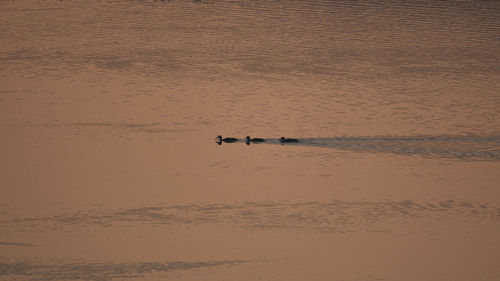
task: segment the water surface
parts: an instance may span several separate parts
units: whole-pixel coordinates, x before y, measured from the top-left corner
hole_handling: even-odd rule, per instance
[[[0,1],[0,212],[0,279],[12,280],[364,280],[500,280],[500,191],[500,117],[500,4],[495,1],[376,1],[181,1],[4,1]],[[240,143],[217,145],[213,140],[218,135],[241,138]],[[266,138],[266,143],[245,145],[244,136]],[[280,136],[300,139],[298,143],[279,144]]]

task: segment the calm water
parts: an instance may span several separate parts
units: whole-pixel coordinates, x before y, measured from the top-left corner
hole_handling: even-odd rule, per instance
[[[500,280],[500,52],[500,2],[496,1],[276,1],[30,1],[0,1],[0,280],[487,280]],[[239,143],[216,145],[216,135],[241,138]],[[248,135],[267,139],[265,143],[245,145],[243,138]],[[300,139],[298,143],[279,144],[280,136]]]

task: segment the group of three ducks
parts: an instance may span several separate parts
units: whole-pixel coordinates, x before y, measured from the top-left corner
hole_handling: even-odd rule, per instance
[[[217,144],[221,145],[223,143],[221,142],[230,143],[239,142],[239,139],[230,137],[224,138],[223,139],[221,135],[219,135],[216,139]],[[261,143],[266,141],[265,139],[259,138],[250,138],[250,136],[246,136],[245,141],[245,142],[248,146],[251,143]],[[295,143],[299,142],[298,139],[289,138],[281,137],[279,140],[281,144],[290,143]]]

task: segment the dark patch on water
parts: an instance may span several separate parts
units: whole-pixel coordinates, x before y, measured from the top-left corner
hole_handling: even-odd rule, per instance
[[[0,246],[15,246],[32,247],[37,247],[36,245],[27,243],[11,242],[6,242],[0,241]]]
[[[165,273],[175,271],[198,269],[219,266],[232,266],[241,264],[248,261],[234,260],[224,260],[222,261],[207,261],[193,262],[177,261],[165,263],[157,263],[153,262],[147,263],[113,263],[109,262],[99,263],[91,263],[79,262],[71,263],[63,262],[56,264],[40,264],[28,262],[0,263],[0,277],[22,276],[28,280],[74,280],[97,281],[104,281],[113,280],[119,278],[134,278],[143,277],[148,274],[157,273]]]
[[[141,123],[119,122],[77,122],[79,123],[68,124],[69,126],[74,127],[91,127],[100,128],[98,127],[107,128],[122,129],[134,131],[138,132],[151,133],[162,133],[172,131],[178,131],[175,129],[169,128],[165,128],[165,125],[160,123]]]
[[[434,202],[396,201],[367,202],[357,201],[335,201],[319,202],[315,201],[295,203],[283,202],[267,202],[263,203],[251,202],[236,204],[205,204],[154,206],[117,210],[93,209],[67,214],[55,214],[51,216],[17,218],[0,221],[0,233],[62,230],[93,226],[106,227],[113,227],[120,226],[129,227],[131,222],[135,226],[144,224],[168,227],[187,225],[212,224],[221,224],[237,227],[256,230],[274,229],[342,233],[357,231],[366,231],[381,230],[386,223],[392,222],[392,225],[399,225],[410,220],[438,221],[444,219],[449,219],[457,221],[476,219],[498,220],[498,207],[492,206],[480,205],[465,201],[457,202],[450,200]]]

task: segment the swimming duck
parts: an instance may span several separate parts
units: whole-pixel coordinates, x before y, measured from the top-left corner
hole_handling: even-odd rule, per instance
[[[220,134],[218,137],[217,135],[216,141],[219,145],[223,143],[221,142],[231,143],[238,142],[238,140],[239,139],[230,137],[226,138],[222,138],[222,137]]]
[[[280,139],[280,143],[282,144],[287,143],[294,143],[299,142],[298,139],[288,138],[281,137]]]
[[[261,138],[250,138],[250,136],[246,136],[245,142],[248,146],[250,143],[250,142],[254,143],[258,143],[265,142],[265,140]]]

